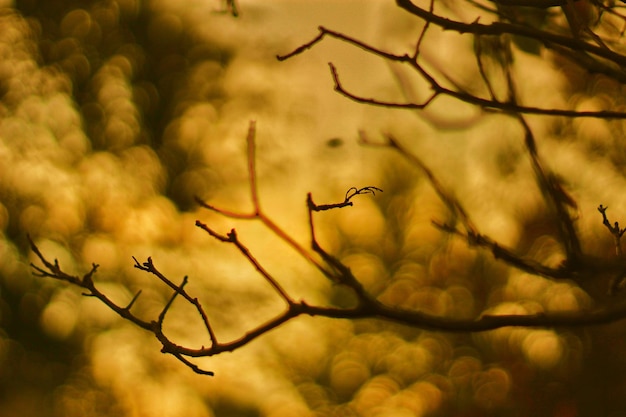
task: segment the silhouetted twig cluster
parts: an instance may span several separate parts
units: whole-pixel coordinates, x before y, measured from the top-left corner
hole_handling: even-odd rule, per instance
[[[558,239],[564,250],[564,260],[556,268],[525,257],[479,231],[461,202],[439,181],[425,162],[411,152],[393,135],[383,134],[383,141],[372,140],[364,131],[360,133],[361,142],[368,146],[380,146],[392,149],[422,171],[453,218],[453,222],[433,221],[434,226],[447,233],[465,239],[468,245],[491,252],[494,257],[513,268],[551,279],[569,279],[580,283],[598,276],[611,276],[608,293],[617,294],[626,276],[626,262],[622,259],[621,238],[625,231],[616,221],[612,226],[606,215],[606,206],[598,206],[604,224],[615,238],[616,258],[611,260],[598,259],[583,252],[574,218],[577,205],[556,174],[546,167],[538,151],[536,138],[526,119],[527,115],[562,116],[572,118],[626,118],[626,113],[612,110],[584,111],[527,106],[520,102],[512,71],[511,36],[519,36],[536,41],[590,71],[604,74],[621,82],[626,81],[626,57],[614,43],[595,34],[590,27],[572,27],[569,35],[526,24],[502,8],[520,6],[542,9],[565,7],[572,0],[494,0],[491,8],[483,6],[485,12],[497,17],[492,23],[456,21],[436,13],[434,0],[424,9],[407,0],[397,0],[398,6],[426,22],[413,50],[405,54],[393,54],[344,34],[322,27],[315,38],[278,59],[283,60],[295,57],[330,37],[361,49],[382,59],[407,65],[430,85],[431,95],[420,103],[398,103],[363,97],[346,89],[341,82],[336,65],[329,64],[336,91],[356,102],[389,108],[424,109],[440,96],[447,96],[489,111],[509,115],[518,125],[536,182],[550,211],[551,218],[558,231]],[[31,240],[31,248],[44,266],[32,265],[37,275],[68,282],[85,290],[85,295],[98,298],[121,317],[154,334],[162,346],[162,352],[171,354],[198,373],[213,375],[192,363],[193,358],[210,356],[240,348],[265,333],[300,315],[350,319],[376,318],[419,328],[450,332],[478,332],[510,326],[524,326],[549,328],[597,325],[626,318],[626,302],[618,300],[586,311],[550,312],[522,315],[493,315],[483,312],[470,319],[443,317],[384,303],[368,292],[346,264],[323,248],[316,238],[314,218],[318,212],[351,207],[355,197],[383,191],[377,187],[349,188],[342,202],[316,205],[310,192],[306,197],[311,247],[302,246],[263,211],[258,191],[255,161],[255,123],[251,121],[247,137],[247,154],[250,195],[253,207],[252,212],[240,213],[216,207],[198,198],[197,203],[202,207],[230,218],[257,221],[282,240],[334,284],[346,287],[355,294],[355,305],[346,308],[312,305],[302,300],[295,300],[283,287],[272,272],[264,267],[240,238],[234,228],[224,234],[197,220],[195,225],[219,241],[235,246],[285,304],[284,310],[269,321],[230,341],[221,341],[201,303],[185,289],[187,276],[178,285],[160,272],[149,257],[146,262],[135,261],[135,268],[153,275],[172,290],[171,297],[157,318],[149,322],[135,315],[132,308],[140,293],[136,294],[126,306],[119,306],[98,289],[94,282],[97,265],[82,277],[65,274],[58,262],[49,262]],[[447,87],[421,63],[420,48],[431,26],[473,35],[477,39],[483,36],[502,36],[498,46],[501,50],[500,62],[506,78],[505,100],[498,98],[483,67],[483,52],[479,43],[475,48],[477,68],[488,92],[487,97],[472,93],[458,86]],[[163,331],[163,323],[176,297],[193,306],[202,320],[207,333],[208,347],[190,348],[173,343]],[[601,13],[623,19],[612,7],[602,6]]]
[[[202,206],[223,215],[235,218],[261,221],[268,229],[297,251],[334,284],[345,286],[354,292],[357,301],[355,307],[343,308],[311,305],[302,300],[294,300],[281,285],[271,272],[262,265],[240,239],[234,229],[225,234],[221,234],[200,221],[195,222],[197,226],[219,241],[234,245],[246,260],[252,264],[258,272],[284,302],[286,307],[283,312],[267,322],[249,331],[237,339],[225,342],[219,340],[204,309],[197,298],[186,292],[187,276],[178,285],[158,270],[150,257],[143,263],[135,259],[135,268],[153,275],[172,289],[172,296],[155,320],[149,321],[140,318],[132,312],[132,308],[140,293],[136,294],[126,306],[117,305],[96,287],[93,278],[98,266],[94,264],[90,271],[82,277],[70,275],[63,271],[57,261],[49,262],[31,240],[32,249],[44,266],[32,265],[38,275],[68,282],[86,290],[85,295],[98,298],[120,316],[153,333],[162,345],[161,351],[174,356],[197,373],[211,375],[210,371],[203,370],[191,362],[189,358],[210,356],[240,348],[263,334],[298,316],[303,315],[350,319],[378,318],[419,328],[451,332],[473,332],[489,330],[510,326],[527,326],[538,327],[585,326],[604,323],[626,318],[626,303],[620,303],[610,308],[600,308],[590,311],[520,315],[496,315],[482,314],[472,319],[460,319],[437,316],[417,311],[384,304],[366,290],[346,264],[322,248],[315,236],[314,213],[352,205],[351,199],[357,195],[372,194],[382,190],[376,187],[350,188],[342,203],[317,205],[309,192],[307,202],[311,239],[311,249],[301,246],[263,212],[257,193],[254,157],[255,125],[253,121],[248,136],[248,147],[251,193],[254,204],[253,213],[236,213],[220,209],[198,200]],[[516,268],[535,274],[553,278],[562,278],[574,275],[580,270],[566,266],[554,269],[518,256],[510,249],[477,232],[458,200],[440,186],[436,186],[441,198],[456,211],[465,227],[465,233],[452,226],[433,222],[439,229],[467,238],[469,245],[482,247],[491,251],[495,257]],[[204,323],[210,345],[195,349],[179,345],[170,340],[163,330],[163,323],[172,304],[178,296],[194,307]],[[388,145],[394,148],[428,172],[428,168],[418,159],[402,148],[392,137],[388,137]],[[580,268],[599,266],[578,264]],[[433,185],[437,184],[435,177],[431,173]],[[618,233],[624,234],[621,228]]]

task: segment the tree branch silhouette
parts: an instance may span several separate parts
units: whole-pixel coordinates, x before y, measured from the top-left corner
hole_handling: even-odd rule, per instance
[[[576,202],[566,190],[556,173],[547,168],[538,149],[535,135],[526,118],[531,115],[579,118],[626,119],[626,112],[609,110],[585,111],[536,107],[521,103],[512,71],[511,36],[519,36],[537,41],[554,52],[575,60],[578,65],[590,71],[605,73],[619,81],[626,81],[626,55],[609,47],[610,43],[589,34],[595,43],[591,43],[583,36],[567,36],[544,29],[502,19],[491,23],[480,23],[478,19],[470,23],[453,20],[436,13],[434,0],[424,9],[407,0],[397,0],[396,5],[426,22],[412,50],[404,54],[394,54],[339,32],[320,26],[318,35],[288,53],[277,57],[280,61],[293,58],[314,47],[327,38],[333,38],[387,61],[403,64],[414,70],[430,86],[431,94],[421,102],[394,102],[361,96],[345,88],[334,63],[328,63],[335,91],[354,102],[394,109],[424,110],[438,98],[446,96],[489,112],[505,114],[519,125],[523,143],[533,171],[534,179],[550,212],[550,219],[558,231],[558,240],[565,252],[565,261],[556,268],[528,258],[481,232],[460,200],[437,178],[432,169],[391,134],[383,134],[383,141],[375,142],[363,131],[359,134],[362,145],[390,148],[421,171],[454,219],[452,223],[433,220],[433,225],[441,231],[466,240],[468,245],[491,253],[495,259],[517,270],[554,280],[568,279],[580,284],[597,276],[611,276],[607,291],[611,295],[619,292],[626,277],[626,261],[622,259],[621,238],[624,232],[617,222],[612,226],[606,215],[606,206],[598,206],[603,222],[615,240],[616,259],[599,259],[584,252],[571,210],[577,208]],[[252,208],[251,212],[239,212],[217,207],[197,197],[196,201],[201,207],[228,218],[260,222],[267,231],[275,235],[333,284],[347,288],[356,296],[354,306],[312,305],[289,294],[276,275],[262,264],[234,229],[224,233],[198,220],[196,226],[218,241],[235,247],[243,259],[252,265],[261,278],[284,304],[283,310],[272,318],[232,340],[222,341],[213,326],[208,311],[197,298],[187,291],[187,276],[178,284],[161,272],[149,257],[144,263],[134,258],[135,268],[155,277],[173,292],[157,317],[148,320],[138,316],[133,308],[141,293],[136,293],[126,306],[118,305],[99,289],[94,279],[98,268],[96,264],[81,277],[65,273],[58,261],[49,261],[30,237],[30,247],[42,265],[31,264],[36,275],[66,282],[83,289],[84,295],[97,298],[122,318],[153,334],[161,344],[161,352],[172,355],[196,373],[213,375],[212,371],[202,369],[192,362],[194,358],[209,357],[241,348],[264,334],[301,315],[317,316],[340,319],[376,319],[434,331],[465,333],[479,332],[508,327],[566,328],[598,325],[626,319],[626,301],[613,298],[612,303],[598,303],[592,308],[568,312],[543,311],[539,313],[508,315],[493,314],[488,310],[480,311],[470,318],[441,316],[398,305],[389,305],[368,290],[345,262],[322,247],[316,236],[315,217],[334,210],[349,210],[359,196],[374,197],[383,190],[375,186],[350,187],[340,202],[316,204],[310,192],[305,196],[311,247],[304,247],[264,210],[259,192],[256,164],[256,123],[251,121],[248,128],[246,158]],[[479,46],[474,50],[478,72],[488,94],[483,96],[469,92],[447,80],[440,81],[422,62],[421,49],[427,32],[432,26],[475,36],[503,36],[501,66],[506,78],[506,93],[499,99],[482,64],[483,52]],[[177,299],[193,306],[206,331],[207,345],[196,348],[177,344],[165,333],[164,323]],[[530,7],[542,9],[567,5],[565,0],[493,0],[497,5]],[[237,14],[236,3],[227,2],[233,14]]]
[[[255,205],[253,214],[239,214],[202,204],[206,208],[231,217],[259,221],[318,269],[334,283],[349,288],[356,295],[356,306],[347,308],[308,304],[305,300],[297,301],[289,295],[272,273],[263,266],[240,239],[234,229],[226,234],[217,232],[198,220],[195,225],[217,240],[227,244],[233,244],[247,261],[253,265],[261,277],[272,287],[277,296],[286,303],[285,310],[268,321],[247,332],[239,338],[224,342],[219,340],[201,303],[184,289],[189,279],[185,276],[179,285],[160,272],[150,257],[143,263],[135,259],[135,268],[152,275],[165,284],[174,292],[155,320],[145,320],[134,314],[132,308],[139,295],[135,295],[126,306],[120,306],[98,289],[94,279],[98,266],[94,264],[91,270],[81,277],[65,273],[57,261],[49,262],[31,239],[31,248],[43,266],[31,264],[36,275],[67,282],[86,290],[85,295],[97,298],[121,317],[152,333],[161,344],[163,353],[171,354],[198,374],[213,375],[211,371],[203,370],[192,362],[192,358],[207,357],[241,348],[262,335],[301,315],[317,316],[340,319],[379,319],[418,328],[437,331],[470,333],[497,329],[504,327],[540,327],[544,328],[589,326],[613,322],[626,318],[626,302],[620,302],[610,307],[600,307],[592,310],[571,312],[545,312],[523,315],[494,315],[485,310],[472,319],[461,319],[436,315],[384,303],[368,292],[346,264],[323,249],[315,237],[314,215],[320,212],[350,207],[354,197],[383,191],[376,187],[350,188],[341,203],[317,205],[309,192],[306,199],[311,238],[311,249],[307,250],[299,245],[272,221],[260,208],[260,199],[255,190],[257,182],[254,160],[249,159],[248,164],[252,199]],[[178,296],[194,307],[208,333],[209,347],[193,348],[176,344],[164,333],[163,324],[174,301]],[[533,274],[554,278],[562,278],[571,275],[572,271],[560,269],[551,269],[533,261],[523,259],[489,238],[478,233],[472,225],[467,214],[462,214],[461,221],[468,231],[464,233],[450,226],[434,223],[442,230],[465,237],[470,245],[488,248],[496,258],[511,266]],[[466,213],[460,203],[441,186],[437,186],[439,195],[457,212]],[[391,147],[401,152],[428,172],[428,168],[414,156],[410,156],[393,138],[389,137]],[[254,158],[255,123],[251,122],[248,137],[248,158]],[[432,184],[439,184],[431,172]],[[311,251],[319,256],[320,260],[315,259]]]
[[[480,97],[464,91],[456,91],[443,86],[424,66],[419,63],[419,54],[420,40],[411,55],[407,54],[397,55],[380,49],[349,36],[320,26],[318,35],[310,41],[303,44],[287,54],[276,56],[280,62],[294,57],[313,47],[328,37],[334,38],[352,45],[369,53],[389,61],[405,64],[414,69],[430,86],[432,93],[427,99],[420,103],[403,103],[384,101],[374,98],[363,97],[349,91],[342,84],[336,67],[332,62],[328,63],[334,83],[336,92],[354,101],[359,103],[390,108],[396,108],[412,110],[422,110],[428,107],[438,96],[449,96],[462,102],[476,106],[486,111],[496,111],[512,114],[520,114],[569,117],[582,118],[587,117],[607,119],[626,119],[626,112],[605,110],[601,111],[585,111],[545,108],[521,105],[510,101],[499,101],[493,97],[489,98]],[[513,30],[506,32],[504,28],[510,29],[518,26],[502,23],[504,29],[494,23],[501,31],[477,30],[489,26],[476,23],[464,24],[446,19],[430,19],[435,14],[425,11],[427,23],[439,25],[445,29],[457,28],[460,33],[471,33],[476,36],[485,35],[500,35],[504,33],[523,36],[546,41],[541,36],[553,37],[549,32],[541,32],[536,36],[529,36],[523,30],[520,34]],[[569,51],[577,51],[586,49],[581,45],[590,46],[586,43],[569,38],[555,35],[561,42],[554,42],[558,48],[565,48]],[[612,52],[611,56],[616,65],[623,66],[626,61],[626,56]],[[459,25],[442,25],[443,22],[454,23]],[[427,28],[426,26],[419,39],[421,39]],[[593,61],[596,66],[601,64],[597,61]]]

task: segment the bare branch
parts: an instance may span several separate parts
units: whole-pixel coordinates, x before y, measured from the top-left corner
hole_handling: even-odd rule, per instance
[[[389,134],[384,135],[387,141],[381,143],[377,143],[370,140],[364,131],[359,131],[360,143],[370,146],[378,146],[389,147],[399,153],[413,165],[419,168],[427,178],[434,190],[453,216],[458,217],[468,233],[473,235],[478,234],[475,226],[468,214],[456,197],[448,190],[444,186],[437,178],[429,167],[418,157],[409,151],[393,136]]]
[[[250,121],[246,144],[247,142],[247,150],[248,156],[247,158],[250,187],[251,197],[254,209],[254,213],[258,216],[261,211],[258,195],[258,188],[256,180],[256,166],[255,168],[256,160],[255,156],[256,146],[255,142],[256,134],[256,121]]]
[[[571,272],[563,267],[555,268],[551,268],[544,265],[531,259],[527,259],[515,254],[513,250],[502,245],[485,235],[464,233],[451,226],[443,224],[433,220],[432,224],[442,231],[456,235],[467,240],[469,246],[475,246],[484,248],[488,250],[493,254],[494,258],[500,260],[513,267],[522,271],[552,279],[564,279],[570,277]]]
[[[565,247],[567,258],[567,263],[571,264],[575,264],[580,261],[582,254],[578,235],[573,220],[568,211],[568,207],[577,208],[576,202],[563,188],[558,179],[553,173],[549,172],[544,168],[537,151],[536,141],[530,128],[522,116],[518,115],[518,119],[523,128],[525,135],[525,144],[529,154],[537,182],[544,196],[553,210],[557,221],[561,242]]]
[[[601,214],[603,218],[603,223],[607,228],[614,238],[615,240],[616,254],[618,257],[622,257],[621,239],[623,235],[626,231],[626,228],[620,228],[619,222],[615,222],[614,225],[611,225],[606,215],[606,210],[609,208],[602,205],[598,206],[598,210]]]
[[[201,375],[213,376],[215,375],[213,371],[210,371],[204,370],[199,367],[195,364],[188,360],[182,355],[178,353],[173,353],[171,354],[194,372]]]
[[[278,61],[283,61],[300,54],[311,48],[323,39],[325,35],[324,31],[320,31],[320,33],[313,39],[297,48],[293,51],[285,55],[277,55],[276,57]]]
[[[196,195],[195,200],[200,206],[230,218],[249,220],[258,220],[268,228],[274,234],[284,241],[300,255],[311,263],[319,270],[323,272],[323,266],[303,247],[286,232],[281,228],[262,210],[258,196],[257,185],[255,160],[255,122],[250,122],[247,138],[247,158],[248,174],[251,197],[253,204],[253,209],[252,213],[240,213],[227,210],[210,205],[205,202]],[[206,231],[214,237],[224,242],[228,242],[229,238],[218,234],[200,222],[196,222],[196,225]]]
[[[181,285],[179,286],[175,284],[170,280],[155,267],[150,256],[145,263],[139,263],[136,258],[133,257],[135,263],[134,267],[145,272],[152,274],[175,291],[170,303],[173,302],[175,296],[179,294],[195,307],[202,320],[205,327],[213,344],[218,344],[217,339],[211,326],[207,315],[197,298],[191,297],[183,288],[187,281],[187,277],[185,277]],[[162,313],[163,317],[169,307],[163,311]],[[159,323],[162,323],[162,319],[159,319]]]
[[[149,322],[142,320],[135,316],[129,311],[132,305],[132,301],[125,307],[118,306],[104,294],[97,289],[92,278],[98,268],[98,264],[93,264],[91,270],[85,274],[82,278],[65,273],[61,268],[56,258],[53,263],[49,262],[43,255],[30,237],[28,238],[31,249],[43,264],[44,268],[35,265],[31,263],[35,275],[41,277],[45,277],[67,282],[84,289],[88,292],[84,295],[95,297],[102,301],[106,305],[120,316],[147,330],[151,330],[152,326]]]
[[[314,204],[311,198],[309,192],[308,205],[309,209],[313,211],[324,211],[337,208],[341,208],[354,205],[350,200],[354,197],[358,195],[370,194],[375,195],[375,191],[382,192],[384,191],[377,187],[371,186],[367,186],[357,189],[356,187],[352,187],[347,191],[343,202],[339,203],[320,205]]]
[[[124,308],[129,311],[138,299],[142,292],[142,290],[139,290],[131,300],[127,306]]]
[[[372,318],[395,322],[418,328],[438,331],[468,333],[486,331],[506,327],[530,327],[553,328],[581,327],[614,322],[626,318],[626,303],[622,303],[610,308],[587,311],[530,314],[526,315],[497,315],[483,314],[474,319],[459,319],[436,316],[418,311],[388,306],[365,295],[357,307],[347,309],[331,307],[313,306],[303,302],[295,302],[284,312],[262,325],[250,331],[240,338],[227,343],[214,343],[210,348],[192,349],[173,344],[163,333],[158,322],[153,322],[141,327],[154,333],[163,346],[162,352],[172,354],[189,366],[189,362],[182,356],[197,357],[211,356],[228,351],[232,351],[249,343],[261,335],[302,314],[341,319],[359,319]],[[349,269],[338,260],[327,253],[325,259],[329,260],[346,278],[353,277]],[[177,294],[183,295],[184,291],[179,285]],[[106,297],[94,294],[103,301]],[[213,374],[205,370],[198,373]],[[133,318],[124,317],[138,324]],[[352,282],[345,283],[352,287]],[[117,309],[118,314],[124,309]]]
[[[558,238],[565,251],[566,260],[555,268],[527,257],[481,233],[461,201],[437,177],[425,161],[412,153],[394,136],[385,133],[382,143],[372,142],[364,132],[359,132],[361,143],[372,146],[385,146],[399,153],[422,172],[451,215],[453,221],[443,222],[433,221],[433,225],[441,231],[466,240],[468,246],[487,251],[508,267],[553,280],[571,279],[581,284],[582,280],[599,276],[611,278],[609,292],[614,295],[626,282],[626,263],[622,256],[621,239],[626,231],[617,221],[612,225],[606,215],[607,206],[598,206],[604,224],[614,238],[617,260],[598,259],[584,253],[571,211],[578,208],[576,202],[564,188],[556,173],[547,168],[540,156],[536,138],[526,119],[527,115],[557,116],[580,118],[626,119],[626,112],[609,110],[589,111],[535,107],[521,102],[515,83],[511,37],[518,36],[537,41],[558,54],[575,60],[584,69],[609,75],[617,80],[626,80],[626,55],[615,49],[617,44],[604,40],[589,28],[570,22],[573,35],[567,36],[525,24],[501,11],[500,6],[521,6],[539,9],[572,6],[577,0],[491,0],[495,5],[475,4],[500,20],[489,24],[480,23],[478,19],[470,23],[450,19],[435,12],[435,0],[430,0],[427,10],[409,0],[395,0],[399,7],[425,20],[411,53],[396,54],[320,25],[315,38],[276,58],[281,61],[300,55],[330,37],[390,63],[398,63],[413,70],[430,87],[430,93],[424,101],[408,99],[402,103],[361,96],[345,86],[334,63],[328,63],[335,91],[355,102],[394,109],[423,110],[441,96],[446,96],[488,112],[504,113],[520,125],[536,182],[551,212],[550,219],[558,230]],[[317,239],[314,218],[319,213],[353,206],[355,197],[384,191],[376,186],[350,187],[340,202],[317,205],[311,193],[307,194],[306,203],[311,247],[301,244],[277,223],[262,207],[256,164],[256,121],[250,121],[246,138],[247,178],[252,210],[241,212],[219,208],[195,197],[200,206],[228,218],[257,221],[333,283],[348,289],[354,294],[355,303],[349,308],[324,305],[312,305],[292,297],[275,274],[263,265],[233,228],[224,235],[198,219],[195,225],[217,241],[232,245],[285,304],[273,317],[229,341],[219,341],[204,305],[187,291],[188,276],[173,280],[157,268],[150,257],[143,263],[134,258],[135,268],[155,277],[168,288],[168,296],[160,312],[149,321],[136,316],[136,305],[142,292],[138,291],[125,306],[118,305],[98,289],[94,280],[99,265],[95,264],[82,277],[65,273],[57,260],[49,261],[29,237],[31,249],[41,263],[31,264],[35,276],[60,280],[81,288],[86,296],[97,298],[118,315],[153,334],[161,344],[163,353],[170,354],[198,374],[213,375],[192,362],[189,358],[208,357],[241,348],[266,333],[301,315],[317,316],[340,319],[376,319],[434,331],[465,333],[480,332],[509,327],[567,328],[597,325],[626,319],[626,301],[621,300],[578,311],[560,312],[547,311],[516,315],[498,315],[476,310],[470,319],[431,314],[415,309],[385,303],[365,286],[341,258],[325,249]],[[445,71],[424,63],[420,50],[427,33],[433,25],[446,30],[474,34],[476,66],[487,92],[477,93],[446,75]],[[174,301],[193,306],[208,335],[209,344],[197,348],[176,344],[164,330],[166,317],[175,309]],[[486,35],[497,40],[495,55],[490,55],[507,85],[502,98],[484,62],[485,54],[481,41]],[[234,17],[239,14],[235,0],[225,0],[226,7]]]
[[[89,295],[98,298],[122,317],[153,333],[162,345],[162,352],[171,354],[198,374],[213,375],[211,371],[202,370],[186,357],[206,357],[237,349],[290,320],[303,314],[342,319],[359,319],[372,318],[390,321],[418,328],[449,332],[478,332],[507,327],[540,327],[544,328],[589,326],[626,319],[626,304],[622,303],[610,308],[566,313],[545,313],[522,315],[493,315],[484,313],[471,320],[437,316],[414,310],[385,305],[368,293],[351,271],[343,262],[323,249],[316,240],[312,218],[314,212],[346,207],[352,205],[351,199],[356,195],[373,194],[380,188],[370,186],[361,188],[350,188],[346,194],[343,202],[318,206],[308,194],[307,205],[310,221],[313,251],[319,255],[327,266],[320,269],[332,280],[353,290],[357,298],[357,306],[352,308],[341,308],[310,305],[303,301],[295,302],[272,275],[255,259],[233,230],[228,235],[220,235],[199,221],[195,224],[222,242],[234,244],[242,254],[257,270],[287,304],[287,308],[272,319],[245,333],[242,337],[223,343],[218,342],[203,308],[197,299],[190,296],[184,288],[188,280],[186,276],[180,285],[174,283],[156,268],[150,258],[142,264],[135,259],[135,267],[153,275],[175,291],[155,321],[146,322],[133,315],[130,310],[138,297],[138,292],[126,307],[119,307],[97,290],[92,279],[96,266],[81,279],[63,272],[58,262],[50,263],[31,240],[32,249],[42,262],[45,268],[32,265],[38,275],[62,280],[86,289]],[[206,327],[212,342],[210,346],[193,349],[173,343],[163,332],[163,322],[174,301],[179,295],[196,308]],[[469,220],[465,218],[464,223],[469,232],[464,234],[450,226],[435,224],[441,229],[466,238],[469,244],[490,249],[495,257],[510,265],[534,274],[555,278],[561,278],[563,270],[548,268],[536,263],[518,257],[509,250],[472,230]],[[465,213],[460,204],[441,188],[438,192],[451,208],[458,213]],[[431,176],[433,184],[439,184],[424,164],[422,168]],[[403,150],[390,138],[398,150]],[[605,208],[600,206],[599,210],[604,214]],[[617,229],[621,235],[625,232],[621,229]]]
[[[524,25],[500,22],[493,22],[489,24],[482,24],[477,21],[470,23],[466,23],[445,18],[429,11],[421,8],[413,3],[409,0],[396,0],[396,4],[403,9],[412,14],[420,17],[446,30],[451,30],[460,33],[472,33],[476,35],[490,35],[499,36],[507,34],[520,36],[539,41],[548,48],[552,48],[554,45],[572,50],[583,51],[611,61],[617,65],[623,67],[626,65],[626,56],[620,54],[608,49],[587,43],[582,40],[549,32]]]
[[[488,78],[486,74],[482,60],[482,45],[480,37],[476,36],[474,40],[474,47],[476,60],[480,75],[489,92],[491,100],[496,100],[496,95]]]
[[[416,43],[416,45],[413,56],[412,57],[413,61],[417,61],[417,60],[419,56],[421,46],[426,34],[426,33],[430,26],[430,21],[426,20],[423,28]],[[430,0],[429,11],[431,13],[433,13],[435,0]]]
[[[550,267],[521,255],[481,233],[471,220],[469,215],[458,199],[454,196],[453,192],[445,187],[423,161],[403,147],[398,140],[386,134],[386,142],[376,143],[370,140],[364,132],[359,132],[361,143],[366,145],[388,147],[398,152],[413,165],[422,171],[441,200],[446,206],[455,220],[458,219],[466,231],[462,232],[453,225],[432,220],[433,225],[443,231],[464,238],[470,246],[479,247],[490,251],[495,258],[514,268],[531,274],[553,279],[570,279],[578,281],[608,274],[619,277],[626,277],[626,265],[621,259],[611,262],[600,260],[582,253],[578,245],[579,252],[574,252],[559,267]],[[532,157],[537,171],[536,182],[546,181],[548,185],[542,187],[545,197],[550,202],[553,198],[556,212],[556,203],[560,204],[560,209],[565,211],[568,206],[576,205],[560,186],[558,182],[551,183],[554,174],[545,171],[536,152],[536,145],[532,134],[525,138],[527,148],[534,153]],[[578,238],[571,218],[568,213],[565,219],[560,215],[555,215],[555,220],[566,232],[560,236],[567,251],[577,247]],[[609,294],[615,293],[614,289],[617,278],[613,278],[613,284],[609,285]],[[568,235],[568,228],[572,228],[572,235]]]
[[[340,33],[321,26],[319,28],[320,33],[311,41],[297,48],[290,53],[278,57],[279,61],[291,58],[311,48],[323,40],[325,36],[336,38],[374,55],[393,62],[403,63],[409,65],[429,83],[433,94],[423,103],[401,103],[385,101],[373,98],[366,98],[350,92],[342,86],[337,69],[331,62],[329,66],[336,91],[353,101],[364,104],[393,108],[412,110],[421,110],[427,107],[437,96],[444,95],[478,107],[486,111],[498,111],[510,114],[530,114],[548,116],[557,116],[583,118],[622,119],[626,118],[626,112],[605,110],[601,111],[584,111],[561,109],[551,109],[520,105],[514,101],[501,102],[493,98],[483,98],[464,91],[456,91],[442,86],[417,60],[417,51],[411,56],[406,54],[400,55],[393,54],[374,47],[349,36]],[[516,34],[515,32],[482,31],[466,30],[477,35],[502,35],[503,33]],[[468,24],[468,28],[487,26],[476,23]],[[498,23],[508,28],[515,25]],[[622,59],[626,64],[626,56],[618,55]],[[426,20],[436,24],[436,20]],[[559,43],[556,48],[564,47]],[[597,65],[601,65],[598,61],[594,61]],[[441,18],[448,22],[452,22],[447,19]],[[571,38],[561,37],[570,40]]]

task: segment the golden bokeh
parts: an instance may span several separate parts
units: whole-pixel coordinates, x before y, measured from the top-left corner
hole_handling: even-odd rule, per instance
[[[326,276],[293,247],[309,250],[311,243],[306,201],[308,191],[317,204],[341,203],[350,187],[377,186],[385,191],[352,197],[352,207],[313,213],[317,242],[346,266],[371,295],[383,304],[445,319],[472,319],[487,315],[565,314],[592,310],[603,283],[552,279],[509,267],[467,236],[464,220],[450,211],[441,189],[461,202],[479,232],[518,255],[556,270],[567,256],[541,190],[518,123],[508,115],[487,112],[449,97],[436,99],[425,111],[398,111],[355,103],[335,92],[327,63],[332,60],[345,87],[354,94],[398,102],[426,100],[432,87],[405,65],[389,64],[337,39],[327,39],[306,53],[280,64],[274,59],[315,36],[319,24],[401,54],[412,50],[424,23],[384,1],[238,1],[239,19],[219,12],[228,2],[198,0],[47,2],[32,0],[0,5],[0,416],[378,417],[538,415],[587,415],[604,390],[622,404],[626,363],[619,358],[625,335],[619,323],[587,331],[507,327],[473,334],[433,332],[371,318],[356,321],[299,316],[230,353],[190,360],[217,375],[198,376],[171,355],[164,355],[153,335],[120,318],[103,303],[62,282],[34,277],[30,265],[43,266],[27,244],[30,236],[47,259],[57,260],[63,271],[81,278],[98,263],[93,279],[104,294],[148,323],[158,318],[185,276],[190,299],[198,298],[220,343],[234,341],[286,310],[286,303],[254,262],[258,262],[296,302],[335,307],[355,307],[358,297]],[[528,116],[528,123],[538,142],[538,153],[579,205],[570,208],[585,252],[606,263],[615,260],[615,247],[596,210],[599,204],[610,207],[611,219],[622,218],[625,155],[620,149],[625,122],[594,118],[569,119]],[[544,49],[531,54],[513,39],[513,70],[519,100],[532,106],[593,111],[624,108],[623,89],[599,75],[587,79]],[[487,97],[490,93],[476,64],[476,47],[497,48],[498,39],[477,39],[432,27],[424,39],[419,62],[448,86]],[[211,346],[211,338],[197,309],[179,293],[162,321],[171,342],[195,349]],[[290,247],[260,220],[241,219],[254,213],[245,143],[249,121],[256,120],[256,183],[261,210],[294,240]],[[495,53],[485,58],[484,69],[493,79],[493,92],[501,101],[508,85]],[[391,149],[358,144],[359,136],[380,144],[390,133],[408,154],[418,157],[431,173]],[[221,242],[193,225],[197,219],[222,236],[234,228],[249,258],[231,242]],[[467,5],[437,3],[438,12],[478,23]],[[149,258],[172,284],[135,268]],[[227,211],[243,215],[230,217],[198,207],[196,197]]]

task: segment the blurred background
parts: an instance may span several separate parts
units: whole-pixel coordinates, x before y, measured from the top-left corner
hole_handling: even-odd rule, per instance
[[[217,375],[200,377],[161,350],[152,335],[118,318],[98,301],[65,284],[32,276],[28,234],[49,259],[57,258],[66,272],[82,275],[98,263],[97,286],[122,306],[142,289],[133,311],[146,320],[155,319],[172,293],[165,285],[133,268],[132,256],[143,262],[148,256],[175,283],[189,276],[188,291],[201,300],[221,341],[231,340],[283,311],[281,300],[235,249],[216,241],[193,225],[198,218],[221,234],[235,227],[244,243],[294,298],[324,305],[349,305],[352,295],[334,286],[260,224],[229,219],[196,207],[194,195],[223,209],[250,212],[245,140],[250,120],[257,122],[257,171],[262,209],[301,244],[308,245],[306,194],[312,192],[316,203],[340,202],[350,187],[377,186],[385,193],[355,198],[353,207],[316,216],[321,244],[347,264],[366,288],[385,302],[438,315],[471,318],[485,311],[506,313],[592,309],[595,300],[571,282],[555,282],[507,268],[489,255],[435,229],[430,220],[446,221],[450,215],[420,171],[390,149],[358,145],[359,129],[375,141],[392,132],[413,154],[420,156],[463,204],[483,233],[545,264],[558,265],[563,256],[525,152],[522,132],[512,119],[443,98],[422,112],[362,106],[335,94],[327,63],[333,61],[346,87],[359,95],[393,101],[421,101],[429,96],[428,84],[412,73],[331,38],[285,63],[275,59],[314,37],[320,24],[399,54],[412,51],[424,23],[395,8],[391,1],[241,0],[237,19],[225,12],[225,3],[211,0],[3,0],[0,11],[0,416],[181,416],[192,417],[387,416],[623,416],[626,405],[625,327],[620,323],[580,330],[506,329],[471,335],[428,332],[373,320],[347,321],[300,317],[234,352],[196,361]],[[558,174],[578,204],[577,226],[586,252],[611,259],[615,249],[595,207],[608,206],[611,220],[624,220],[624,123],[619,121],[528,117],[546,164]],[[589,75],[537,44],[514,45],[514,71],[521,100],[528,105],[586,110],[624,109],[624,87],[603,77]],[[475,62],[473,37],[430,29],[421,47],[422,63],[446,83],[486,95]],[[211,343],[194,309],[177,300],[166,321],[166,332],[178,343],[195,348]],[[477,12],[463,4],[442,1],[437,7],[453,18],[474,22]],[[562,16],[543,16],[547,25],[562,26]],[[503,77],[487,62],[496,90]]]

